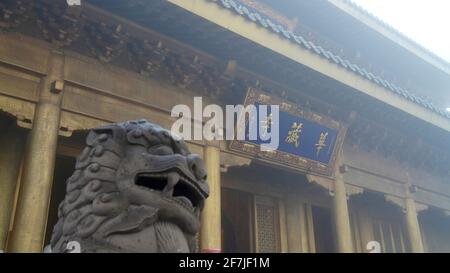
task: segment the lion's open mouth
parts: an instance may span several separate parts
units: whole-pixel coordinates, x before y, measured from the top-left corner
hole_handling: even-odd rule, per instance
[[[159,191],[164,198],[169,199],[191,212],[197,209],[202,205],[204,198],[201,193],[187,178],[175,171],[160,173],[138,173],[135,177],[135,184],[152,191]]]

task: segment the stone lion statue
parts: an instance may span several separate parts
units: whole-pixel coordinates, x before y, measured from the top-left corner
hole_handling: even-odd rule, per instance
[[[70,245],[75,243],[81,252],[197,252],[197,235],[200,225],[199,216],[209,192],[203,162],[198,155],[190,153],[185,143],[161,127],[143,120],[108,125],[94,129],[87,136],[87,146],[77,159],[74,174],[67,180],[66,195],[58,209],[58,221],[53,230],[50,246],[52,252],[69,252]]]

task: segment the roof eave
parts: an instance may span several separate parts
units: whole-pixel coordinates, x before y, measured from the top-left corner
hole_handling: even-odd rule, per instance
[[[258,44],[309,68],[370,96],[444,130],[450,133],[450,119],[419,105],[396,94],[391,91],[341,67],[334,63],[307,50],[271,31],[251,22],[231,11],[223,8],[211,1],[205,0],[166,0],[169,2],[226,29]]]

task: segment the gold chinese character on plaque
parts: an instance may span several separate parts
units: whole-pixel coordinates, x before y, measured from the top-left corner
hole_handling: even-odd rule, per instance
[[[318,142],[318,143],[315,144],[316,150],[316,157],[319,157],[320,151],[326,146],[326,142],[325,144],[328,134],[328,132],[322,132],[320,135]]]
[[[261,134],[263,138],[265,138],[270,130],[271,130],[272,120],[272,114],[271,112],[268,116],[261,121],[261,126],[262,134]]]
[[[299,146],[299,135],[300,135],[303,124],[304,123],[300,123],[294,122],[291,127],[291,129],[288,133],[287,138],[286,136],[285,142],[289,144],[294,144],[295,148]]]

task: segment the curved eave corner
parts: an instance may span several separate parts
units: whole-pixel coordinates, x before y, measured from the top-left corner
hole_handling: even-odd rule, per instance
[[[166,0],[169,2],[209,21],[219,26],[239,35],[294,61],[357,90],[429,123],[450,132],[450,119],[409,100],[376,83],[348,70],[334,62],[322,57],[270,30],[261,26],[230,10],[220,6],[213,1],[205,0]]]

